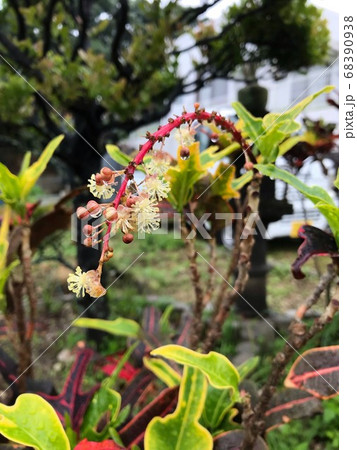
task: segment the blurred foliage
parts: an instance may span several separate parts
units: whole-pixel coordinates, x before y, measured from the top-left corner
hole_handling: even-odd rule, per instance
[[[104,153],[104,142],[116,141],[138,127],[159,119],[170,111],[170,105],[177,96],[200,89],[205,83],[218,77],[230,78],[235,76],[236,69],[247,63],[269,64],[275,76],[284,74],[288,71],[324,62],[328,52],[328,31],[319,10],[304,0],[245,0],[230,8],[219,28],[204,20],[204,13],[214,2],[204,2],[198,7],[183,6],[178,2],[131,0],[102,0],[95,2],[88,0],[76,0],[69,3],[57,0],[2,2],[0,8],[0,52],[6,60],[0,67],[0,148],[23,150],[25,146],[40,147],[52,137],[61,133],[71,137],[61,149],[58,156],[62,163],[71,167],[72,171],[67,176],[76,175],[84,181],[99,157],[87,147],[91,146],[100,153]],[[191,47],[201,51],[196,73],[187,78],[178,71],[179,60]],[[190,34],[195,40],[187,47],[182,47]],[[86,143],[73,133],[73,126],[86,139]],[[61,118],[47,103],[48,101],[65,120]]]
[[[231,6],[225,16],[226,26],[237,21],[242,14],[246,18],[237,26],[233,26],[222,40],[210,42],[206,47],[206,56],[217,69],[229,73],[234,70],[237,66],[244,65],[243,72],[250,82],[256,80],[256,69],[260,66],[267,65],[272,75],[277,79],[281,78],[289,72],[306,68],[312,65],[327,63],[329,54],[329,32],[327,28],[327,21],[321,17],[321,11],[313,5],[309,4],[306,0],[244,0],[239,4]],[[230,53],[230,59],[227,58],[227,50],[234,47],[234,52]],[[253,10],[258,10],[258,14],[252,14]],[[209,24],[206,33],[212,28]],[[282,46],[283,42],[290,43]]]
[[[300,420],[292,421],[277,428],[267,433],[267,441],[271,449],[288,450],[293,448],[297,450],[306,450],[322,448],[326,450],[334,450],[339,448],[339,396],[322,402],[323,410],[323,414],[314,416],[315,417]]]

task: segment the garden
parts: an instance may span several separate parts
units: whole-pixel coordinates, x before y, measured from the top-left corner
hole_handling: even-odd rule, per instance
[[[72,1],[0,1],[0,449],[25,448],[44,450],[134,449],[157,450],[339,449],[339,294],[338,124],[330,122],[324,111],[338,112],[337,85],[314,83],[280,108],[272,109],[266,79],[274,86],[319,67],[323,75],[335,57],[324,12],[305,0],[244,0],[227,6],[225,2],[98,1]],[[233,97],[227,87],[227,106],[214,98],[214,87],[240,86]],[[211,88],[212,99],[203,96],[206,88]]]

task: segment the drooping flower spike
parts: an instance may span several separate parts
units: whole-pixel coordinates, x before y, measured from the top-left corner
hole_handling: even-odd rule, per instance
[[[195,104],[195,111],[190,113],[184,111],[182,115],[174,118],[169,118],[167,124],[158,128],[155,133],[146,132],[147,141],[141,146],[137,155],[123,171],[114,171],[107,167],[102,168],[100,172],[92,175],[88,182],[88,188],[93,195],[99,199],[110,200],[116,191],[114,200],[108,203],[98,203],[93,200],[89,201],[86,206],[77,208],[77,216],[79,220],[88,221],[94,219],[95,223],[85,223],[83,229],[84,238],[83,245],[92,246],[102,243],[101,255],[97,269],[84,272],[77,266],[75,273],[68,276],[68,288],[79,297],[88,294],[93,297],[101,297],[106,291],[100,281],[103,264],[113,257],[114,250],[109,244],[110,239],[120,232],[122,233],[122,241],[126,244],[130,244],[134,239],[134,233],[150,233],[158,229],[160,225],[159,207],[157,203],[168,196],[170,188],[169,184],[164,177],[170,166],[172,158],[163,151],[165,140],[174,129],[178,130],[176,137],[181,147],[180,157],[187,160],[190,156],[188,146],[194,142],[197,126],[204,122],[215,122],[216,126],[231,134],[234,140],[239,143],[244,153],[247,162],[256,162],[249,145],[242,137],[241,133],[235,127],[233,123],[215,112],[210,113],[200,108],[200,104]],[[138,186],[133,179],[135,171],[138,165],[142,165],[146,173],[144,181]],[[153,150],[155,143],[161,143],[161,148]],[[119,184],[115,178],[125,175]],[[144,157],[152,151],[144,163]]]

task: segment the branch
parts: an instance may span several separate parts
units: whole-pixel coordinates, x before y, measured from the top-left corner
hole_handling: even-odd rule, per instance
[[[206,289],[204,296],[203,303],[203,307],[205,307],[211,300],[212,296],[214,292],[214,286],[215,274],[216,274],[214,269],[216,262],[216,244],[217,242],[215,237],[209,239],[210,255],[210,259],[208,267],[208,276],[209,276]]]
[[[9,40],[7,36],[0,31],[0,43],[7,49],[9,57],[13,61],[20,65],[23,68],[29,70],[30,73],[34,75],[40,82],[43,78],[41,71],[37,70],[32,67],[32,60],[24,53],[10,40]],[[3,60],[8,64],[7,61]]]
[[[88,28],[90,21],[90,11],[92,4],[92,0],[80,0],[79,5],[79,15],[81,19],[80,24],[80,33],[76,44],[73,50],[71,59],[72,61],[76,58],[77,54],[80,49],[84,49],[87,41],[87,34]]]
[[[18,31],[17,36],[19,41],[24,40],[26,37],[26,24],[23,15],[21,14],[17,0],[10,0],[9,3],[12,7],[14,10],[16,16],[18,28]]]
[[[262,12],[270,6],[268,1],[262,6],[237,15],[232,21],[223,27],[219,34],[201,39],[197,41],[193,44],[183,49],[175,50],[171,53],[176,56],[177,56],[188,51],[192,50],[197,47],[207,45],[220,39],[225,35],[238,23],[247,17],[257,14]]]
[[[287,342],[283,350],[276,355],[272,363],[272,371],[263,389],[254,412],[247,420],[245,424],[245,438],[242,446],[242,450],[248,450],[252,448],[257,437],[264,431],[265,420],[265,413],[268,408],[269,403],[286,368],[297,350],[301,348],[327,325],[333,318],[338,309],[338,291],[337,289],[334,297],[321,315],[314,323],[308,331],[305,324],[295,319],[291,323],[289,327],[291,333]],[[309,305],[317,301],[323,291],[321,286],[326,286],[326,278],[333,279],[337,274],[333,271],[329,270],[328,274],[322,278],[311,297],[306,300],[305,305]]]
[[[204,13],[209,9],[222,0],[215,0],[210,3],[205,3],[201,6],[195,8],[185,9],[182,14],[176,21],[177,25],[180,27],[184,25],[188,25],[195,21],[198,17]]]
[[[203,344],[203,351],[206,352],[210,351],[221,334],[223,325],[230,311],[232,305],[237,294],[242,294],[249,278],[250,261],[251,255],[255,240],[253,236],[253,232],[255,227],[255,220],[252,220],[253,214],[257,213],[259,209],[260,194],[261,176],[259,173],[255,173],[253,178],[247,189],[246,206],[244,211],[245,215],[243,221],[244,225],[242,235],[239,246],[239,255],[237,267],[238,269],[238,275],[235,281],[232,292],[225,298],[219,297],[216,305],[215,310],[205,342]]]
[[[120,45],[125,31],[125,27],[127,23],[128,18],[129,6],[127,0],[120,0],[120,7],[117,11],[114,16],[116,25],[116,31],[112,42],[111,51],[111,60],[118,70],[120,72],[124,69],[118,58],[119,56]]]
[[[44,19],[43,24],[43,57],[45,56],[50,49],[51,45],[51,29],[52,19],[55,7],[56,4],[58,0],[50,0],[49,4],[47,8],[47,13]]]
[[[35,325],[36,312],[37,306],[37,299],[36,292],[32,275],[31,265],[32,253],[30,245],[30,241],[31,229],[28,225],[22,228],[21,258],[23,271],[24,283],[28,297],[29,303],[29,323],[27,329],[26,336],[26,340],[31,341]]]
[[[202,331],[202,314],[204,306],[204,294],[200,279],[200,275],[197,263],[197,252],[195,248],[195,244],[194,239],[188,239],[189,231],[186,225],[185,216],[183,213],[181,216],[181,230],[182,232],[186,250],[186,254],[190,264],[190,268],[191,280],[194,288],[195,294],[194,315],[192,325],[192,329],[193,331],[190,337],[190,348],[196,349],[200,340],[200,336]]]

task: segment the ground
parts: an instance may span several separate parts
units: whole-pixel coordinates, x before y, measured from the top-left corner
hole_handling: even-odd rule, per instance
[[[173,234],[165,235],[150,235],[144,240],[137,240],[127,246],[118,239],[113,244],[115,248],[115,255],[109,266],[108,283],[113,282],[138,256],[143,254],[134,265],[117,281],[111,286],[108,292],[111,309],[111,318],[122,316],[140,320],[140,313],[148,301],[163,307],[169,303],[190,304],[194,296],[188,271],[188,265],[183,244],[179,239],[173,239]],[[57,338],[59,339],[51,346],[35,365],[35,372],[38,377],[50,371],[60,385],[74,356],[71,352],[63,352],[63,349],[72,349],[85,337],[82,329],[70,327],[62,336],[58,337],[71,323],[78,311],[75,296],[67,291],[66,280],[70,269],[55,261],[47,261],[56,254],[46,246],[45,254],[35,256],[34,271],[39,299],[39,318],[38,331],[34,340],[34,355],[38,355]],[[299,240],[280,240],[268,242],[268,263],[271,267],[267,280],[267,303],[271,311],[281,313],[294,309],[311,293],[328,260],[327,258],[319,258],[306,264],[304,271],[307,275],[304,280],[293,280],[290,269],[291,262],[295,259]],[[65,233],[51,241],[57,249],[61,249],[64,259],[75,266],[75,244],[70,241],[69,233]],[[217,251],[217,270],[224,273],[229,253],[224,247],[218,246]],[[207,257],[208,248],[205,241],[197,241],[197,250]],[[207,264],[198,257],[198,263],[203,272],[203,278],[207,279]],[[113,352],[117,349],[116,342],[108,342],[107,353]],[[4,333],[1,337],[3,348],[11,352]],[[234,350],[229,344],[226,351],[231,354]],[[227,336],[233,333],[227,330]],[[232,324],[236,320],[231,318]],[[0,387],[4,387],[2,380]],[[46,316],[46,321],[41,319]]]

